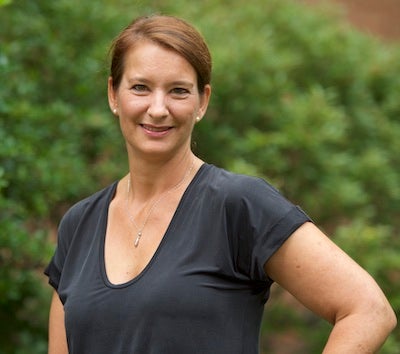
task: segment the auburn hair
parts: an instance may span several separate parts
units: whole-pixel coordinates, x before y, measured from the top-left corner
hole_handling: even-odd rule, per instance
[[[158,15],[140,17],[136,19],[123,30],[114,40],[110,49],[111,59],[110,75],[111,75],[114,89],[118,89],[121,82],[124,70],[124,60],[127,52],[133,48],[140,42],[148,40],[167,49],[175,52],[187,60],[195,70],[197,75],[197,83],[199,92],[203,94],[205,85],[210,84],[211,78],[212,62],[210,53],[207,45],[201,34],[191,25],[182,19],[172,16]]]

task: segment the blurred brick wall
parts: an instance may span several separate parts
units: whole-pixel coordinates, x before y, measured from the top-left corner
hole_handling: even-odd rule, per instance
[[[342,6],[347,17],[351,23],[358,28],[366,32],[386,40],[391,41],[400,42],[400,0],[302,0],[305,2],[311,4],[316,3],[320,3],[324,1],[335,2]]]

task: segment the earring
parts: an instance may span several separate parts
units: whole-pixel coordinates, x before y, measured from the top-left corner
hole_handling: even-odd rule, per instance
[[[198,115],[195,120],[197,121],[195,122],[199,122],[201,119]]]
[[[117,114],[117,109],[115,107],[113,110],[114,115],[115,114]]]

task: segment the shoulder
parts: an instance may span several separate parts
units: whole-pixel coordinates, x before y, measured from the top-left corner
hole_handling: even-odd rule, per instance
[[[99,216],[101,215],[100,209],[106,210],[107,204],[111,199],[114,192],[117,182],[76,203],[65,213],[61,220],[58,228],[57,245],[55,253],[48,271],[52,273],[55,278],[53,279],[54,284],[58,283],[60,274],[71,247],[75,240],[80,241],[76,244],[81,245],[82,235],[85,233],[79,231],[86,230],[90,230],[90,225],[92,225],[94,220],[99,220]],[[87,235],[93,235],[90,231]]]
[[[232,246],[234,258],[238,268],[243,274],[247,274],[252,279],[265,280],[264,263],[300,225],[310,219],[304,212],[285,197],[274,187],[263,178],[234,173],[215,167],[208,167],[208,181],[202,189],[207,191],[206,204],[223,221]]]
[[[112,198],[116,188],[117,182],[114,183],[103,189],[79,201],[70,207],[64,215],[61,220],[59,228],[60,230],[65,228],[70,229],[75,229],[81,221],[83,219],[89,214],[95,214],[99,212],[105,208]]]
[[[265,179],[258,177],[234,173],[212,165],[207,165],[207,184],[211,189],[219,194],[226,195],[228,201],[237,202],[240,200],[245,200],[249,199],[255,201],[261,198],[264,202],[269,199],[279,199],[284,198],[280,192]]]
[[[204,186],[201,189],[208,202],[215,201],[217,205],[223,204],[223,208],[233,219],[237,218],[243,221],[248,218],[265,221],[268,220],[272,223],[276,222],[295,210],[300,209],[284,196],[282,193],[263,178],[234,173],[208,164],[206,171],[206,175],[203,179]]]

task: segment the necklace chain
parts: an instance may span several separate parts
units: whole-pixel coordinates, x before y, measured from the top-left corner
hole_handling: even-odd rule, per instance
[[[161,194],[159,198],[152,204],[149,210],[141,227],[138,226],[133,217],[129,212],[128,203],[129,205],[129,195],[131,187],[131,182],[130,173],[128,176],[127,190],[126,207],[127,214],[129,219],[137,230],[136,239],[135,237],[134,246],[138,247],[141,238],[143,234],[143,231],[153,211],[160,201],[172,192],[179,188],[190,174],[192,172],[194,165],[194,160],[190,167],[185,174],[181,180],[175,185],[166,191]]]

